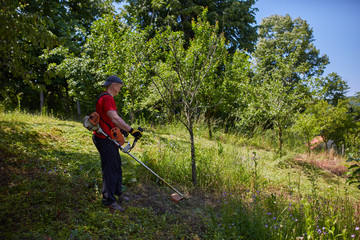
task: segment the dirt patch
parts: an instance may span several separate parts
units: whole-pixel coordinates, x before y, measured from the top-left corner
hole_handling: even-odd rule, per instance
[[[189,193],[184,193],[186,199],[182,200],[177,204],[171,201],[171,197],[172,191],[160,186],[156,186],[156,184],[148,183],[143,184],[139,184],[131,187],[123,194],[130,197],[131,201],[127,203],[123,203],[124,207],[130,206],[139,208],[143,207],[152,209],[157,215],[169,214],[174,215],[179,219],[181,219],[182,223],[190,227],[191,232],[206,232],[206,220],[210,218],[208,208],[217,206],[217,199],[199,190],[194,190]]]
[[[322,169],[330,172],[338,176],[345,176],[345,172],[346,173],[348,168],[346,166],[346,160],[340,156],[337,155],[330,152],[328,153],[313,155],[309,157],[305,155],[301,155],[295,158],[294,160],[300,162],[305,162],[312,165],[316,166]]]

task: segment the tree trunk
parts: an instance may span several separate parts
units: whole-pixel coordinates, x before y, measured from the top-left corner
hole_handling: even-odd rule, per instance
[[[205,116],[207,124],[209,135],[209,139],[212,139],[212,135],[211,124],[211,114],[209,110],[206,110]]]
[[[194,186],[198,185],[197,184],[196,168],[195,151],[194,139],[193,128],[193,124],[191,119],[188,119],[189,127],[190,140],[191,146],[191,156],[192,174],[192,181]]]
[[[80,102],[78,98],[77,101],[77,108],[78,118],[81,119],[81,113]]]
[[[324,144],[325,152],[327,151],[327,144],[328,140],[323,136],[321,136],[323,140]]]
[[[283,143],[282,130],[281,126],[279,124],[278,130],[279,144],[279,152],[281,158],[282,155],[282,145]]]
[[[44,104],[44,98],[43,91],[41,88],[40,95],[40,115],[42,113]]]
[[[129,115],[130,115],[130,125],[133,125],[135,120],[134,111],[134,97],[133,97],[134,95],[132,89],[130,92],[130,99],[131,103]]]

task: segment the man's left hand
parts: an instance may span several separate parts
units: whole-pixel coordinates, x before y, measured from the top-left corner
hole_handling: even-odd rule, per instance
[[[135,129],[131,128],[130,130],[130,134],[136,138],[136,139],[140,139],[142,136],[143,129],[140,127],[137,129]]]

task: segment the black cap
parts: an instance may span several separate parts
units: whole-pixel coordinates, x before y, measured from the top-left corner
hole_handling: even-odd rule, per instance
[[[123,84],[122,80],[118,77],[114,75],[112,76],[110,76],[102,86],[107,86],[113,83]]]

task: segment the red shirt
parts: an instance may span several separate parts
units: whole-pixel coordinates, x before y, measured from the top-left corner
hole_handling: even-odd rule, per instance
[[[111,136],[111,132],[110,130],[115,127],[115,126],[107,115],[106,113],[109,111],[114,110],[112,111],[117,111],[116,105],[114,99],[111,95],[103,95],[98,101],[96,105],[96,111],[100,116],[99,124],[103,131],[109,135],[110,136]],[[96,136],[102,138],[107,138],[102,134],[96,133],[94,132]],[[102,93],[107,93],[106,91]]]

